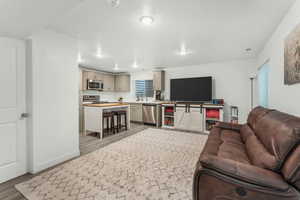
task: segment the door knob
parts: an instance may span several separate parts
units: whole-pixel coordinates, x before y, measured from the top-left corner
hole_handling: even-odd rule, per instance
[[[20,117],[20,119],[24,119],[29,117],[29,113],[22,113]]]

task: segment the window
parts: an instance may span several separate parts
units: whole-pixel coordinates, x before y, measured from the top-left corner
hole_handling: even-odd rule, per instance
[[[136,80],[135,83],[136,93],[136,97],[153,97],[154,92],[153,91],[153,80]]]
[[[269,81],[269,67],[268,63],[265,63],[259,70],[258,76],[259,92],[259,104],[262,106],[267,108],[268,106],[268,99]]]

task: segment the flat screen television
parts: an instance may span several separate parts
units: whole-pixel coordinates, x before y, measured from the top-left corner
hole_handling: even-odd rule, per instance
[[[201,77],[197,78],[176,79],[171,79],[171,86],[170,84],[171,92],[171,96],[170,94],[171,101],[177,101],[198,102],[207,102],[212,100],[212,77]]]

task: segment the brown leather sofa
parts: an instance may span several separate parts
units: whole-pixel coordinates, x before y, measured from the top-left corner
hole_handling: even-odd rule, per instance
[[[241,125],[233,125],[226,123],[221,123],[212,129],[205,146],[199,158],[194,176],[193,191],[193,200],[293,200],[300,199],[300,160],[300,118],[273,110],[257,107],[249,113],[247,124]]]

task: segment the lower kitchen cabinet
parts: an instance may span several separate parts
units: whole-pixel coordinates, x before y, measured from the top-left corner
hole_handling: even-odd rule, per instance
[[[130,105],[130,113],[131,121],[136,122],[141,122],[142,124],[143,120],[142,107],[142,104],[138,103],[133,103],[131,104]]]

